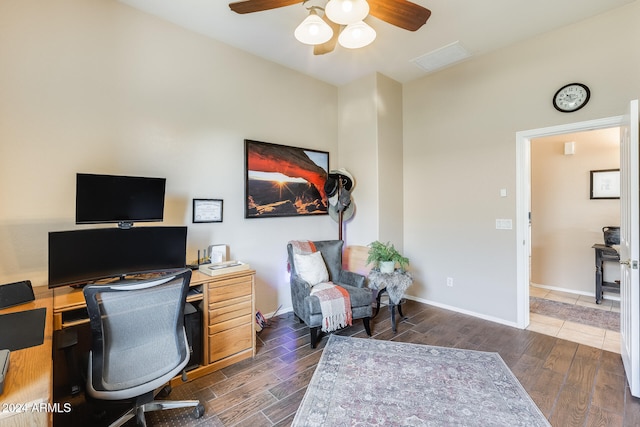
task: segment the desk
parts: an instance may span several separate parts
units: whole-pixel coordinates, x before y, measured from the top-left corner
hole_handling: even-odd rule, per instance
[[[604,290],[620,293],[620,284],[612,282],[603,282],[603,268],[605,260],[618,263],[620,259],[619,254],[615,248],[601,244],[595,244],[591,247],[595,249],[595,271],[596,303],[599,304],[602,302]]]
[[[64,410],[64,408],[55,408],[52,404],[52,365],[52,291],[45,287],[34,287],[34,293],[36,297],[35,301],[1,310],[0,315],[20,311],[46,307],[44,341],[42,345],[27,348],[10,352],[10,364],[5,383],[4,391],[0,398],[0,426],[5,427],[22,426],[27,427],[52,425],[52,415],[54,410]],[[16,405],[26,405],[27,410],[23,412],[14,411]]]
[[[190,285],[191,289],[198,290],[187,297],[187,302],[199,304],[202,312],[202,365],[188,372],[189,381],[215,371],[247,358],[255,357],[255,308],[254,293],[255,271],[251,269],[213,276],[209,276],[199,271],[193,271]],[[82,290],[68,287],[54,288],[53,307],[53,329],[58,330],[88,323],[85,300]],[[170,382],[174,386],[181,383],[179,376]]]

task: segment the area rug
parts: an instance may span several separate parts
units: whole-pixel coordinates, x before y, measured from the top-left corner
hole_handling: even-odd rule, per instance
[[[319,427],[342,426],[510,426],[551,426],[498,354],[485,352],[370,339],[355,338],[331,335],[291,426]]]
[[[559,319],[615,331],[620,331],[620,317],[619,313],[595,308],[586,307],[535,297],[530,297],[530,312]]]

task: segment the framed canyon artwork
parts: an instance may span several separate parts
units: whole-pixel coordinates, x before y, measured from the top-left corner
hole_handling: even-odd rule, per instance
[[[324,187],[327,178],[329,165],[329,153],[321,151],[250,140],[245,140],[245,218],[257,218],[323,215],[327,214],[327,199]]]

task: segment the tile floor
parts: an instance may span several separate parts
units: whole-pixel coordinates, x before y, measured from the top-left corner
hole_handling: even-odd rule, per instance
[[[620,333],[608,330],[541,315],[531,312],[528,330],[560,338],[620,354]],[[614,301],[605,297],[601,304],[596,304],[594,297],[585,296],[530,286],[530,296],[541,298],[603,310],[619,312],[620,308],[619,301]]]

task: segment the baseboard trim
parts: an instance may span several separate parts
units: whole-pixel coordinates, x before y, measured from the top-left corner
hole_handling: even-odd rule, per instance
[[[519,328],[516,322],[512,322],[502,319],[467,310],[452,306],[408,295],[404,298],[451,311],[485,320],[519,329],[526,329],[524,328]],[[274,314],[282,314],[294,311],[293,310],[292,306],[280,308],[277,312],[272,312],[264,314],[267,319],[271,319]]]
[[[263,314],[267,320],[270,320],[274,315],[279,314],[283,314],[291,312],[293,312],[293,308],[294,307],[291,306],[287,307],[281,307],[277,310],[272,312],[267,313],[263,313]]]
[[[588,292],[558,287],[546,285],[539,284],[531,282],[529,284],[533,287],[539,288],[547,290],[556,291],[573,294],[576,295],[587,296],[595,299],[595,292]],[[605,299],[616,301],[620,301],[619,294],[615,294],[608,292],[604,292]]]
[[[408,295],[404,298],[430,305],[440,308],[467,315],[507,326],[513,327],[519,329],[525,329],[523,328],[519,328],[516,322],[512,322],[499,318],[463,309],[457,307],[444,304]]]

